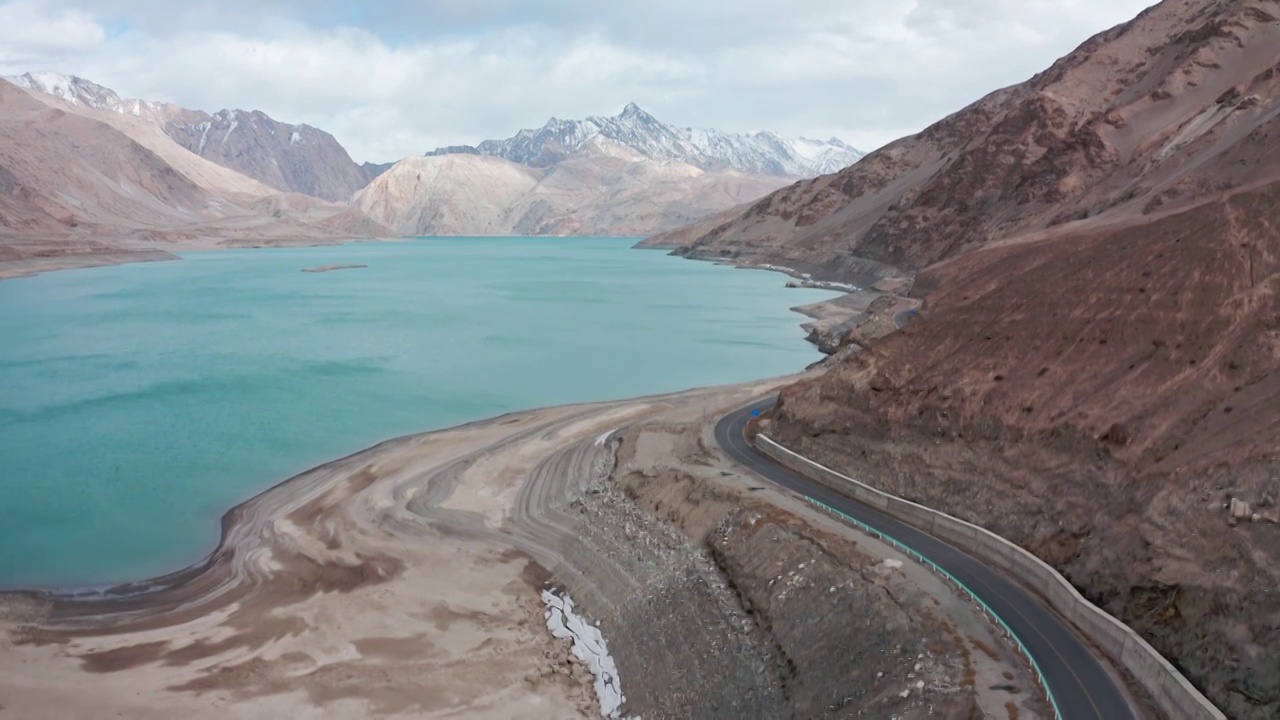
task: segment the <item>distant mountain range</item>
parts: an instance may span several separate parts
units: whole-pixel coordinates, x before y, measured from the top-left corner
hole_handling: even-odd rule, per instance
[[[295,192],[334,201],[346,201],[378,173],[356,164],[331,134],[307,125],[294,125],[277,121],[259,111],[223,110],[211,114],[166,103],[122,98],[112,90],[79,77],[41,72],[5,78],[18,86],[57,97],[75,106],[133,115],[159,123],[169,137],[193,153],[244,174],[280,191]]]
[[[522,130],[506,140],[487,140],[475,146],[449,146],[397,163],[355,196],[354,202],[374,219],[405,234],[540,234],[636,235],[679,226],[748,202],[798,179],[856,162],[863,154],[840,141],[795,140],[764,132],[744,135],[667,126],[632,102],[617,116],[571,120],[551,119],[543,128]]]
[[[865,154],[834,137],[826,141],[785,138],[770,132],[734,134],[719,131],[676,127],[663,123],[634,103],[629,103],[617,117],[592,116],[584,120],[551,119],[542,128],[521,130],[513,137],[503,140],[487,140],[476,146],[452,146],[431,151],[426,155],[473,154],[495,156],[520,164],[539,168],[552,166],[583,151],[589,143],[608,141],[648,160],[681,162],[708,171],[733,169],[748,173],[774,176],[809,177],[834,172],[854,163]]]
[[[863,154],[838,140],[788,139],[769,132],[738,134],[667,126],[632,102],[616,116],[552,121],[538,130],[522,130],[510,139],[440,149],[393,164],[356,164],[333,136],[309,125],[280,122],[257,110],[226,109],[211,113],[162,102],[124,98],[114,91],[84,78],[43,71],[0,79],[6,103],[0,113],[7,136],[0,140],[0,240],[19,234],[33,243],[21,251],[0,241],[0,258],[83,249],[88,242],[135,247],[140,240],[163,247],[192,242],[277,242],[320,238],[397,234],[644,235],[671,229],[749,202],[796,180],[855,163]]]

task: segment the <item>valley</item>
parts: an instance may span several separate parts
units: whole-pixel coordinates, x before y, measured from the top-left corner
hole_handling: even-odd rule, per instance
[[[213,553],[176,573],[87,593],[11,592],[0,596],[0,718],[93,715],[290,716],[848,718],[1277,718],[1280,707],[1280,120],[1280,4],[1274,0],[1163,0],[1082,42],[1027,80],[996,89],[865,154],[842,140],[669,125],[631,101],[616,115],[556,118],[508,136],[421,148],[389,164],[351,156],[332,134],[252,110],[205,111],[123,97],[83,78],[35,72],[0,81],[0,278],[78,267],[173,259],[187,250],[309,245],[426,236],[506,271],[503,282],[467,282],[411,246],[399,263],[333,256],[288,268],[301,298],[351,324],[357,297],[390,303],[358,323],[371,331],[408,318],[409,329],[324,345],[369,351],[358,363],[317,364],[325,400],[347,393],[385,409],[406,390],[358,393],[373,364],[453,362],[413,391],[455,386],[464,369],[507,380],[532,367],[554,367],[577,395],[537,397],[496,418],[496,382],[474,386],[444,430],[397,437],[301,473],[231,508]],[[795,89],[823,108],[845,92],[822,78],[874,75],[903,106],[874,51],[960,26],[982,45],[1010,32],[1028,49],[1053,33],[1048,23],[1009,27],[916,3],[904,18],[866,26],[823,16],[807,47],[711,49],[714,63],[667,44],[645,64],[595,45],[547,72],[586,83],[617,71],[661,105],[714,107],[727,58],[754,68],[740,106],[758,108]],[[750,332],[773,321],[764,292],[718,279],[740,316],[711,316],[674,269],[643,299],[683,314],[671,336],[630,348],[605,339],[649,332],[637,312],[606,308],[640,286],[586,241],[577,249],[610,272],[556,276],[553,293],[537,279],[557,258],[550,245],[512,267],[485,247],[494,237],[614,237],[695,261],[777,272],[778,284],[840,293],[796,303],[815,356],[770,371],[796,374],[679,392],[667,390],[728,381],[732,357],[760,361],[785,355]],[[555,339],[590,361],[576,371],[537,344],[553,335],[509,307],[535,312],[540,320],[596,313]],[[672,384],[626,401],[602,377],[630,361]],[[948,557],[931,559],[857,519],[868,492],[905,534]],[[1126,634],[1114,648],[1059,605],[1060,591]],[[514,302],[486,324],[461,322],[461,307],[499,297]],[[578,639],[598,632],[609,644],[574,656],[566,639],[569,597]],[[975,590],[945,569],[959,554],[986,568],[957,570]],[[261,328],[262,308],[250,308],[232,325]],[[963,545],[994,536],[995,560]],[[507,87],[502,103],[533,105],[520,88]],[[765,36],[795,30],[772,16]],[[926,106],[929,82],[906,96]],[[524,341],[518,360],[490,367]]]

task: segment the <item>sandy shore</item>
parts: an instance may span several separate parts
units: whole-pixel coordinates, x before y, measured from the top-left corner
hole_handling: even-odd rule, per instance
[[[19,277],[23,277],[60,270],[107,266],[138,262],[154,262],[180,259],[176,255],[162,250],[130,251],[75,253],[44,256],[23,257],[11,259],[0,259],[0,280]]]
[[[356,717],[409,711],[427,717],[540,718],[590,715],[594,702],[584,670],[568,663],[568,647],[546,633],[539,594],[550,568],[569,562],[557,549],[554,505],[607,469],[607,446],[594,442],[601,434],[672,407],[722,405],[767,390],[774,382],[654,399],[529,411],[431,434],[395,439],[292,478],[227,513],[221,546],[206,562],[141,587],[119,587],[121,597],[74,601],[11,594],[0,601],[0,716],[23,717],[228,717]]]
[[[175,253],[241,248],[330,246],[358,242],[385,242],[400,241],[407,238],[327,238],[323,237],[269,238],[228,238],[194,236],[167,242],[146,242],[129,239],[88,240],[77,243],[62,241],[26,240],[19,238],[0,238],[0,280],[62,270],[181,259]]]
[[[741,475],[710,449],[710,427],[719,415],[783,384],[780,379],[650,398],[533,410],[437,432],[394,439],[294,477],[226,513],[219,550],[185,571],[89,599],[16,594],[0,596],[0,718],[371,717],[565,718],[599,716],[590,675],[569,657],[569,645],[548,633],[540,593],[549,583],[572,594],[589,617],[601,618],[623,671],[623,689],[654,717],[680,715],[661,704],[668,695],[697,708],[693,692],[674,694],[660,667],[692,663],[681,652],[706,653],[698,641],[685,650],[654,640],[666,659],[645,655],[640,618],[650,608],[675,623],[685,603],[693,613],[697,587],[712,587],[708,608],[661,632],[707,643],[724,643],[726,621],[748,646],[761,627],[737,626],[743,607],[698,541],[733,518],[749,529],[742,507],[783,508],[808,526],[853,539],[850,529]],[[1020,662],[1004,649],[984,621],[934,577],[911,568],[886,574],[880,560],[897,555],[858,535],[829,573],[867,584],[862,613],[883,605],[904,629],[929,620],[933,639],[919,629],[899,636],[898,646],[924,635],[920,652],[866,666],[888,702],[933,704],[954,699],[962,677],[979,678],[975,686],[1016,685],[1013,690],[972,700],[986,709],[1017,701],[1025,717],[1036,717],[1036,695]],[[932,660],[942,700],[908,684]],[[833,558],[838,550],[773,540],[766,545]],[[675,609],[648,601],[657,587],[668,587],[682,598]],[[729,656],[731,673],[741,664],[747,686],[762,684],[749,665]],[[814,598],[835,598],[821,579]],[[991,655],[969,652],[962,635]],[[819,562],[788,559],[811,572]],[[705,577],[690,586],[691,567]],[[901,615],[915,602],[925,611]],[[694,684],[709,684],[689,667]],[[718,551],[731,560],[736,545]],[[847,638],[834,651],[848,655]]]

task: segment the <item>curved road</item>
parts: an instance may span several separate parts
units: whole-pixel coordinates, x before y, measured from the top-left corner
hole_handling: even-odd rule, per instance
[[[764,410],[774,405],[774,397],[733,412],[720,420],[715,429],[716,441],[728,456],[766,479],[840,511],[905,544],[939,565],[971,590],[997,614],[1017,636],[1039,665],[1064,720],[1123,720],[1137,717],[1118,681],[1062,618],[1058,617],[1041,599],[978,559],[938,539],[804,477],[757,452],[745,439],[745,430],[754,410]]]

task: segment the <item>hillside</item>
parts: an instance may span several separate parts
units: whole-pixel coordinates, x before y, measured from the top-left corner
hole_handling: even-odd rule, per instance
[[[282,195],[256,181],[194,155],[169,140],[152,121],[139,116],[91,106],[24,89],[0,80],[0,175],[0,276],[67,266],[157,258],[156,251],[227,244],[306,243],[352,237],[386,236],[391,233],[352,208],[298,195]]]
[[[331,134],[307,125],[293,125],[277,121],[259,111],[222,110],[212,115],[204,114],[167,122],[164,128],[169,137],[187,150],[256,179],[277,190],[300,193],[327,200],[345,202],[371,179],[370,172],[355,163]]]
[[[785,389],[769,430],[780,440],[858,478],[982,524],[1017,541],[1059,568],[1089,596],[1144,634],[1232,717],[1262,720],[1280,715],[1280,510],[1280,156],[1275,152],[1280,106],[1280,4],[1255,0],[1167,0],[1128,23],[1102,33],[1024,84],[997,91],[913,136],[897,141],[843,171],[786,187],[733,216],[649,239],[691,256],[774,263],[860,284],[883,274],[916,274],[912,294],[924,307],[911,325],[878,341],[859,336],[864,352],[842,353],[824,376]]]
[[[331,134],[305,124],[297,125],[280,122],[259,111],[221,110],[212,114],[167,103],[121,98],[116,92],[83,78],[42,72],[7,78],[14,84],[65,101],[73,107],[106,111],[147,121],[162,129],[168,137],[192,153],[258,181],[278,191],[301,193],[327,200],[344,202],[376,175],[377,167],[358,166]]]
[[[549,167],[537,168],[482,154],[460,153],[411,158],[396,164],[355,196],[353,203],[376,220],[406,235],[642,235],[687,223],[757,198],[786,180],[725,170],[708,172],[684,163],[652,161],[602,138],[595,138],[576,153]]]
[[[1274,177],[1274,168],[1255,150],[1266,147],[1274,126],[1268,101],[1275,88],[1276,4],[1267,1],[1229,2],[1162,2],[1131,22],[1098,35],[1026,83],[995,92],[913,136],[891,143],[841,172],[801,182],[760,200],[743,215],[683,244],[682,252],[695,257],[735,256],[801,266],[835,277],[857,271],[857,259],[864,258],[913,269],[978,248],[991,241],[1071,225],[1089,227],[1177,210]]]

